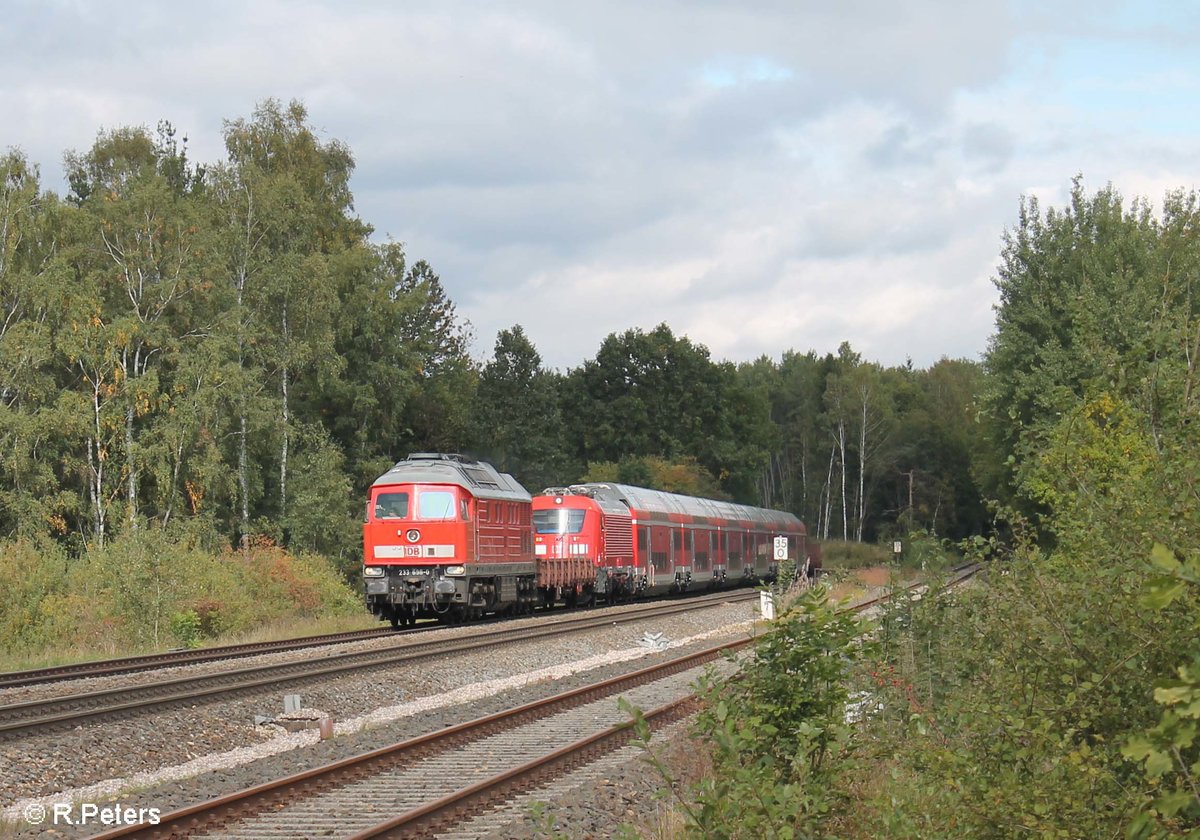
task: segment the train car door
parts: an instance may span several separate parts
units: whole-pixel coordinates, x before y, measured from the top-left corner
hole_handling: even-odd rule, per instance
[[[767,536],[759,532],[755,532],[754,537],[754,568],[757,575],[761,578],[766,576],[768,571],[770,545],[769,545]]]
[[[634,527],[636,531],[636,554],[633,561],[634,569],[633,573],[636,577],[639,573],[646,576],[647,580],[652,580],[653,568],[651,561],[650,536],[650,527],[639,522]]]
[[[698,529],[692,532],[694,541],[693,564],[694,574],[697,580],[704,581],[711,579],[711,571],[712,567],[711,558],[711,532],[703,529]]]
[[[672,534],[678,534],[674,559],[674,568],[676,576],[684,580],[689,578],[694,550],[694,532],[690,529],[680,526],[672,529]]]
[[[650,542],[651,546],[651,562],[648,569],[649,585],[654,586],[657,582],[657,577],[670,571],[673,530],[668,526],[656,525],[651,528]]]
[[[712,563],[714,577],[727,570],[727,533],[724,529],[718,528],[712,535],[713,542]]]

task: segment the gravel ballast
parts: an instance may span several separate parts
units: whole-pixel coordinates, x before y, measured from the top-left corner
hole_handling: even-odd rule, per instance
[[[0,799],[8,823],[22,825],[21,811],[30,801],[46,804],[65,799],[106,803],[119,796],[122,806],[158,808],[167,811],[483,715],[629,670],[740,634],[744,636],[758,609],[752,602],[716,607],[524,643],[498,646],[478,653],[456,655],[452,661],[375,669],[332,680],[161,712],[150,716],[81,727],[72,733],[43,735],[0,746],[5,784]],[[273,727],[253,726],[253,714],[278,715],[284,693],[301,693],[304,705],[330,714],[337,723],[333,740],[319,741],[315,730],[285,735]],[[666,652],[655,652],[637,643],[653,632],[673,640],[696,639]],[[96,830],[94,825],[86,830],[59,827],[60,836],[82,836]],[[472,627],[439,630],[453,636],[473,633]]]

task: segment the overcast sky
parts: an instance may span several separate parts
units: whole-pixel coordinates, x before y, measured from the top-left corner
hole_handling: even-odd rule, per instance
[[[248,117],[265,97],[302,100],[322,137],[344,141],[356,156],[355,209],[384,238],[402,241],[411,260],[427,258],[476,332],[474,355],[489,358],[498,329],[521,323],[550,366],[566,369],[594,356],[606,334],[663,323],[733,362],[795,350],[833,351],[846,339],[868,359],[925,366],[943,356],[978,358],[993,330],[994,274],[1004,229],[1013,226],[1022,194],[1060,205],[1077,172],[1091,191],[1111,181],[1124,195],[1160,200],[1166,190],[1200,182],[1200,5],[1190,2],[982,2],[869,0],[726,2],[338,2],[0,0],[0,149],[17,146],[41,167],[44,187],[63,193],[62,153],[89,149],[99,129],[172,121],[199,162],[222,159],[222,120]]]

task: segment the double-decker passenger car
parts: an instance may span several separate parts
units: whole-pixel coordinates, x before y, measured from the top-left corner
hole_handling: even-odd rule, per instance
[[[804,569],[809,556],[804,525],[791,513],[617,484],[590,483],[549,489],[533,499],[534,548],[539,563],[557,559],[586,557],[596,571],[596,591],[605,593],[610,600],[648,592],[684,591],[691,588],[714,588],[727,583],[775,579],[781,560],[789,560]]]
[[[500,611],[524,612],[539,603],[538,573],[533,554],[530,494],[509,475],[497,472],[491,465],[458,455],[413,453],[375,480],[370,490],[363,530],[365,592],[369,609],[395,626],[426,616],[458,621]]]

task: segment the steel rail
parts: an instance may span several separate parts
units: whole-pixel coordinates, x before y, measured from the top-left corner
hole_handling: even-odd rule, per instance
[[[362,779],[382,769],[447,750],[466,742],[518,727],[603,697],[676,674],[717,659],[725,652],[747,644],[750,640],[737,640],[712,647],[496,713],[402,741],[392,745],[239,791],[163,815],[158,824],[125,826],[96,836],[93,840],[111,840],[122,837],[152,838],[179,837],[201,830],[209,830],[294,800]]]
[[[0,672],[0,689],[37,685],[76,679],[118,675],[253,656],[268,653],[290,651],[378,638],[407,636],[444,628],[444,624],[429,622],[408,628],[372,628],[360,630],[186,650],[178,649],[127,657],[77,662],[34,669]],[[503,621],[505,617],[489,616],[472,623],[478,625],[494,624]]]
[[[513,767],[364,830],[349,835],[348,840],[374,840],[378,838],[432,838],[455,824],[504,803],[519,793],[540,787],[555,778],[594,761],[603,755],[625,746],[634,737],[633,721],[626,721]],[[642,715],[652,730],[691,714],[699,706],[699,698],[693,694],[668,702]],[[892,591],[853,604],[837,612],[864,612],[889,600],[896,592]],[[947,589],[971,577],[979,571],[979,564],[965,564],[951,571],[951,578],[944,584]],[[722,651],[746,646],[753,640],[743,640],[721,646]],[[927,584],[916,582],[898,590],[906,592],[927,588]]]
[[[96,835],[93,840],[179,837],[220,828],[268,811],[285,808],[288,804],[371,777],[375,773],[494,734],[633,687],[694,668],[753,643],[749,637],[728,642],[566,692],[339,761],[239,791],[163,815],[159,823],[125,826]],[[437,825],[488,809],[492,804],[506,801],[514,791],[529,789],[626,744],[633,734],[631,721],[612,726],[431,802],[351,836],[355,838],[430,836]],[[658,707],[643,716],[655,727],[690,714],[699,698],[689,695]],[[839,612],[863,612],[891,598],[895,591],[849,605]],[[974,575],[981,568],[973,563],[956,568],[946,586],[951,587]],[[896,591],[912,591],[927,585],[918,582]]]
[[[548,754],[536,758],[375,826],[349,836],[346,840],[372,840],[376,838],[400,838],[433,837],[441,830],[449,828],[453,822],[476,815],[508,800],[516,793],[541,786],[554,778],[570,772],[626,745],[635,735],[634,721],[625,721],[561,747]],[[696,695],[687,695],[643,713],[642,717],[652,730],[689,716],[699,709],[700,701]]]
[[[171,650],[158,653],[111,659],[80,662],[42,668],[7,672],[0,672],[0,688],[20,687],[81,678],[114,675],[251,656],[266,653],[294,650],[404,634],[410,631],[400,631],[389,628],[371,628],[365,630],[344,632],[188,650]]]
[[[230,695],[281,684],[327,677],[364,668],[383,668],[434,657],[440,657],[505,644],[515,643],[710,607],[752,599],[758,593],[733,591],[701,598],[660,603],[604,615],[587,614],[528,626],[503,625],[500,629],[464,638],[440,639],[368,651],[332,653],[319,658],[226,670],[210,675],[174,677],[135,686],[105,689],[9,704],[0,706],[0,741],[65,727],[100,718],[123,716],[218,696]]]

